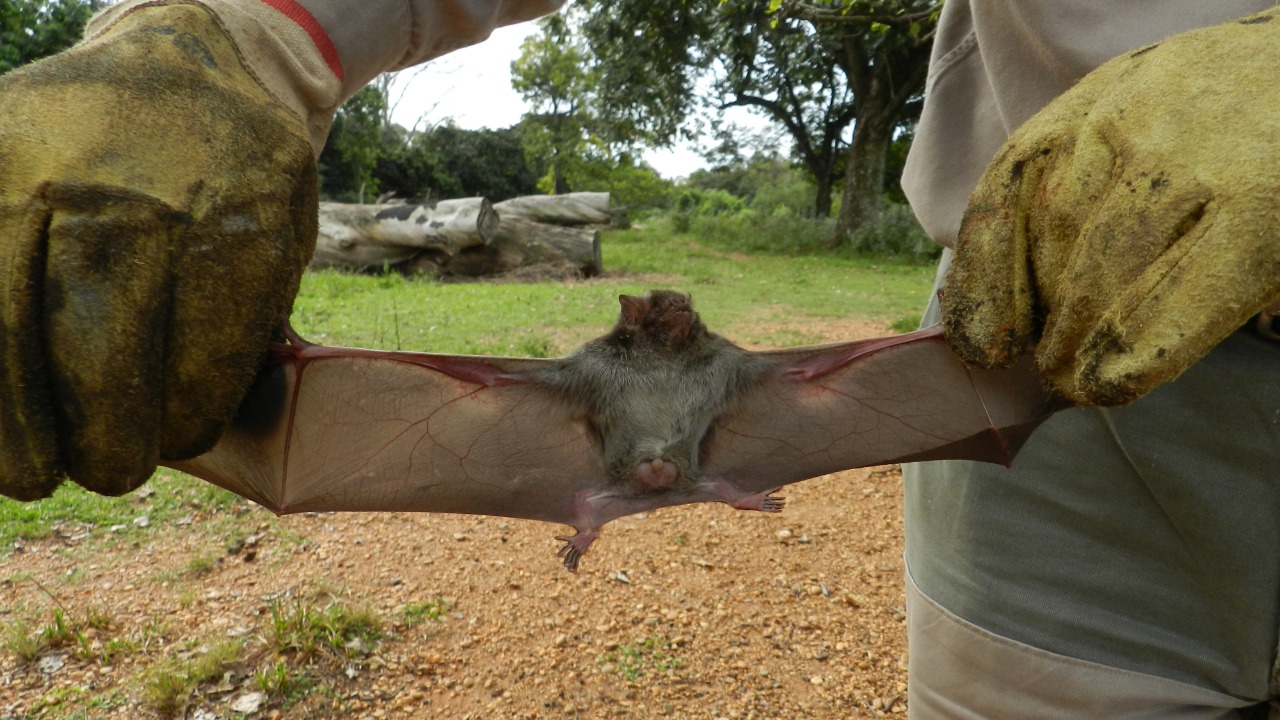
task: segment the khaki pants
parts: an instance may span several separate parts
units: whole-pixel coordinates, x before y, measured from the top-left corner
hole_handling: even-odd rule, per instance
[[[946,719],[1074,720],[1092,718],[1119,720],[1233,720],[1248,717],[1236,710],[1250,701],[1169,679],[1066,657],[998,636],[953,615],[920,592],[908,573],[906,590],[909,647],[909,716],[923,720]],[[1280,718],[1280,713],[1272,708],[1271,719]]]

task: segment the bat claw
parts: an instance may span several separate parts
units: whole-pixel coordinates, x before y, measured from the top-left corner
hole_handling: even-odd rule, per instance
[[[730,503],[733,508],[741,510],[750,510],[773,513],[781,512],[785,506],[786,498],[775,495],[771,492],[758,493],[744,497]]]
[[[573,536],[557,536],[556,539],[566,543],[557,551],[557,556],[562,558],[564,566],[571,572],[576,574],[580,560],[596,537],[598,532],[592,530],[578,532]]]
[[[570,544],[566,544],[558,554],[563,560],[564,566],[572,573],[577,573],[579,562],[583,554]]]
[[[780,496],[766,495],[761,504],[760,510],[764,512],[776,513],[780,512],[784,509],[786,502],[786,498]]]

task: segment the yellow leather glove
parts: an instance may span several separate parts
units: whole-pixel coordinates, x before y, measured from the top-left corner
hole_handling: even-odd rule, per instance
[[[174,5],[132,11],[91,41],[0,79],[0,324],[0,493],[23,500],[47,496],[65,475],[95,492],[119,495],[145,482],[161,459],[191,458],[210,447],[233,416],[294,296],[316,235],[316,169],[305,122],[263,89],[242,63],[236,47],[213,16],[200,6]]]
[[[947,338],[964,361],[987,367],[1006,366],[1034,345],[1037,368],[1055,392],[1081,405],[1124,405],[1180,374],[1280,293],[1280,82],[1280,11],[1274,11],[1177,36],[1120,57],[1098,68],[1021,127],[998,154],[972,195],[941,300]]]

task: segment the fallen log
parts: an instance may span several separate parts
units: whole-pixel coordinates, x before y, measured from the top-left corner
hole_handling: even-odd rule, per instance
[[[570,226],[576,226],[596,224],[601,225],[609,224],[613,219],[610,206],[610,194],[606,192],[579,192],[560,195],[523,196],[496,203],[493,207],[501,219],[518,218],[541,223]]]
[[[557,203],[507,201],[505,214],[498,213],[486,199],[445,200],[429,205],[358,205],[321,202],[316,253],[310,265],[313,269],[336,268],[358,272],[377,272],[391,270],[408,274],[424,273],[470,277],[505,273],[532,266],[549,266],[590,277],[602,271],[599,234],[596,230],[535,221],[519,213],[531,209],[544,218]],[[572,214],[598,219],[608,214],[588,213],[584,208],[608,206],[608,193],[581,193],[575,202],[559,205],[577,210],[560,212],[558,217],[565,222]]]
[[[488,199],[467,198],[419,205],[362,205],[320,202],[317,247],[310,266],[314,268],[332,267],[357,271],[376,270],[408,262],[424,252],[433,257],[450,257],[469,247],[485,245],[493,239],[500,220]]]
[[[492,241],[488,245],[468,247],[452,257],[443,270],[451,274],[474,277],[503,273],[534,265],[565,266],[586,277],[598,276],[603,270],[601,255],[599,231],[594,229],[566,227],[516,218],[503,218]]]

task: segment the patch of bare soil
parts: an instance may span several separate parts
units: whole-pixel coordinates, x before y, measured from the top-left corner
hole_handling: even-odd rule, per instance
[[[100,617],[74,641],[45,649],[30,663],[0,652],[0,718],[163,718],[153,698],[158,667],[192,659],[229,640],[243,642],[235,661],[179,699],[174,715],[189,718],[860,718],[902,714],[907,706],[900,475],[896,467],[844,472],[786,487],[787,508],[779,515],[734,511],[720,504],[670,508],[609,523],[574,576],[555,557],[563,527],[488,517],[408,514],[314,514],[277,518],[247,502],[150,527],[134,541],[111,543],[100,528],[81,540],[74,531],[26,545],[2,562],[0,622],[16,628],[19,618]],[[357,642],[306,659],[280,646],[272,628],[284,600],[316,607],[368,607],[380,620],[386,637],[366,648]],[[264,670],[274,668],[298,682],[261,694]],[[440,621],[422,614],[447,606]]]

